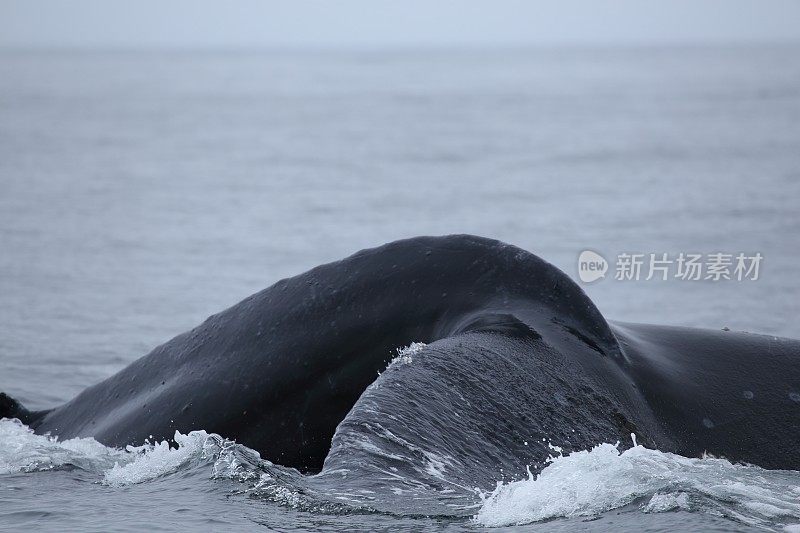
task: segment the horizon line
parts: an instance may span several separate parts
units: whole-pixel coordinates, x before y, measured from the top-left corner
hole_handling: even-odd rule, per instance
[[[449,43],[424,42],[414,43],[401,42],[393,43],[313,43],[306,44],[286,43],[218,44],[141,43],[129,44],[14,43],[0,43],[0,52],[197,52],[348,52],[443,51],[467,51],[540,50],[635,49],[655,49],[769,47],[783,47],[800,46],[800,37],[790,39],[765,39],[694,41],[588,41],[584,42],[566,41],[562,42],[476,43],[467,42]]]

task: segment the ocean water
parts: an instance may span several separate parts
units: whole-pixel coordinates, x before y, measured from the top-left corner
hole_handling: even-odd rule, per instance
[[[491,50],[151,52],[0,52],[0,388],[34,409],[56,406],[208,316],[281,278],[390,240],[424,234],[471,233],[501,239],[536,253],[577,279],[577,256],[590,248],[612,260],[618,253],[761,253],[764,258],[758,281],[617,281],[611,277],[583,287],[609,319],[745,330],[799,338],[800,262],[800,47],[763,47]],[[398,512],[387,511],[374,496],[346,494],[330,479],[308,478],[260,460],[249,451],[201,430],[178,438],[177,450],[161,444],[130,450],[112,450],[90,440],[54,441],[7,420],[0,422],[0,529],[137,530],[456,530],[495,527],[535,531],[796,529],[800,519],[800,473],[767,471],[714,458],[683,458],[637,446],[623,451],[610,443],[554,460],[538,474],[493,487],[471,487],[435,494],[424,512],[414,512],[407,493],[395,493]],[[443,481],[460,477],[443,461],[428,457],[427,474]]]

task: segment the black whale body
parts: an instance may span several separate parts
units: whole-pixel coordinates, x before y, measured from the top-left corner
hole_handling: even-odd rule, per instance
[[[83,391],[71,401],[50,411],[30,412],[9,397],[0,393],[0,416],[17,417],[39,433],[51,433],[62,438],[93,437],[107,445],[141,444],[145,439],[170,439],[176,430],[206,429],[257,450],[265,460],[309,472],[338,469],[378,446],[387,457],[430,461],[430,450],[439,450],[447,462],[466,471],[517,471],[546,458],[550,441],[568,451],[587,448],[602,442],[629,441],[632,432],[647,446],[691,456],[709,453],[770,468],[800,469],[800,341],[743,333],[607,322],[580,288],[559,270],[530,253],[497,241],[462,235],[407,239],[362,252],[278,283],[207,319],[203,324],[167,342],[108,379]],[[413,362],[388,364],[398,348],[414,342],[427,344],[409,357]],[[458,439],[449,429],[459,426]]]

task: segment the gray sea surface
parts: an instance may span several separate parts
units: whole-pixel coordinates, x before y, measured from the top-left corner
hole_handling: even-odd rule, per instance
[[[468,233],[500,239],[533,252],[578,279],[577,257],[586,248],[600,253],[613,264],[605,279],[582,286],[608,319],[743,330],[800,339],[800,46],[781,46],[339,51],[0,51],[0,388],[34,409],[56,406],[214,313],[281,279],[387,241],[413,236]],[[293,506],[291,501],[249,495],[237,477],[211,475],[219,456],[162,471],[143,482],[109,483],[105,451],[80,449],[92,467],[75,467],[76,457],[59,463],[48,444],[5,425],[0,432],[0,529],[139,531],[143,529],[416,530],[480,529],[480,524],[468,518],[410,517],[365,513],[339,514]],[[800,510],[755,522],[736,516],[738,511],[709,512],[679,505],[666,512],[644,513],[637,499],[606,511],[517,527],[521,530],[657,531],[780,528],[800,521]],[[762,253],[758,280],[615,280],[613,261],[621,253]]]

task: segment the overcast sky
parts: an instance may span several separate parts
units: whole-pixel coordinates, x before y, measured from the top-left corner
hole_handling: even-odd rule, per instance
[[[57,46],[100,47],[286,47],[418,46],[553,45],[563,44],[771,42],[800,41],[800,0],[563,0],[559,1],[513,0],[401,0],[299,0],[291,1],[247,0],[38,0],[0,0],[0,47],[46,47]]]

